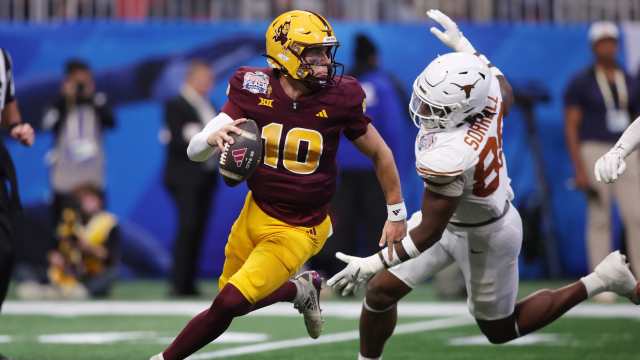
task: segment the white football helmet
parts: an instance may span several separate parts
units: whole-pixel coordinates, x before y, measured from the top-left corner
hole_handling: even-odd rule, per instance
[[[417,127],[423,126],[427,129],[449,130],[456,127],[469,117],[480,113],[485,107],[491,84],[493,78],[487,65],[476,56],[468,53],[455,52],[440,56],[433,60],[415,80],[413,84],[413,90],[409,108],[411,116]]]

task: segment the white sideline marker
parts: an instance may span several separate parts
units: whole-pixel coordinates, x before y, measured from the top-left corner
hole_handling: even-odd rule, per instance
[[[319,338],[314,340],[308,337],[269,342],[220,350],[193,355],[187,360],[204,360],[229,357],[282,349],[286,349],[318,345],[341,342],[350,341],[359,339],[359,330],[348,331],[323,335]],[[394,334],[406,334],[469,325],[475,322],[470,316],[425,321],[403,324],[397,326]]]
[[[550,333],[535,334],[534,333],[513,340],[499,346],[527,346],[536,344],[547,345],[555,345],[559,346],[565,344],[567,339],[561,335]],[[452,346],[495,346],[489,342],[486,337],[482,335],[476,336],[460,337],[449,339],[448,344]]]
[[[2,314],[7,315],[39,315],[68,317],[96,315],[111,316],[168,316],[172,315],[193,316],[210,306],[210,302],[198,301],[194,302],[188,301],[181,302],[176,301],[30,301],[8,301],[3,305]],[[447,317],[464,316],[469,314],[466,302],[401,302],[398,306],[398,313],[400,317]],[[613,318],[640,319],[639,307],[629,303],[605,304],[583,303],[570,310],[565,316],[589,318]],[[322,305],[324,316],[351,319],[359,319],[362,302],[326,301]],[[246,315],[251,317],[274,316],[299,317],[301,315],[288,303],[278,303]]]
[[[8,335],[0,335],[0,343],[8,343],[12,341],[12,337]]]

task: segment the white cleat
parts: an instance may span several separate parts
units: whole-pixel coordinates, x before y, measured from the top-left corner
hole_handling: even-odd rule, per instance
[[[619,253],[619,250],[611,253],[597,265],[594,271],[604,283],[606,288],[605,290],[614,292],[621,296],[627,297],[631,302],[637,305],[640,304],[640,285],[632,273],[626,260],[626,256]]]
[[[151,360],[164,360],[163,354],[161,352],[160,354],[154,355],[154,356],[149,359]]]
[[[293,282],[296,284],[298,292],[294,301],[294,307],[303,315],[307,331],[310,337],[315,339],[319,337],[322,331],[324,321],[322,317],[320,306],[319,297],[322,284],[322,277],[315,271],[305,271],[294,278]]]

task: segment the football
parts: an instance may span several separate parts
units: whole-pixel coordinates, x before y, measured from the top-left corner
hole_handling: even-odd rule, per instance
[[[228,134],[235,140],[233,144],[226,143],[223,151],[221,152],[219,162],[219,171],[222,176],[225,183],[230,186],[235,186],[250,177],[255,170],[262,158],[262,140],[259,134],[258,126],[254,120],[250,119],[236,126],[243,131],[241,135],[232,132]]]

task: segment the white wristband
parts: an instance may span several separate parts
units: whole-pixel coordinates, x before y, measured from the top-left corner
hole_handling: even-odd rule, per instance
[[[389,257],[389,249],[387,246],[378,252],[378,256],[382,263],[383,263],[384,267],[388,268],[396,265],[411,258],[415,258],[421,254],[420,250],[416,247],[414,242],[408,233],[401,242],[402,247],[409,258],[401,259],[396,251],[395,246],[396,242],[392,246],[392,253]]]
[[[392,245],[391,252],[392,250],[391,258],[389,255],[389,248],[387,247],[384,248],[379,251],[376,255],[380,260],[384,268],[389,268],[401,263],[402,261],[399,257],[397,253],[396,254],[395,249]]]
[[[407,232],[407,235],[403,238],[402,243],[402,245],[405,251],[410,258],[412,258],[416,257],[421,254],[420,250],[416,247],[414,242],[411,238],[409,234]]]
[[[387,220],[390,221],[395,222],[402,221],[406,220],[407,216],[407,212],[406,207],[404,202],[402,202],[395,204],[387,205],[388,215],[388,216]]]

